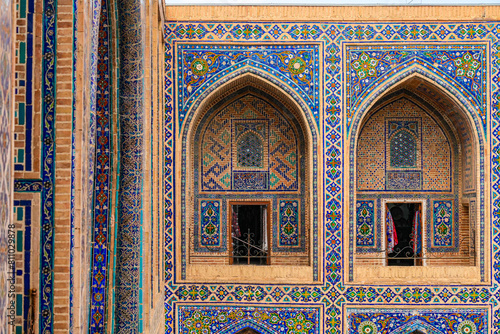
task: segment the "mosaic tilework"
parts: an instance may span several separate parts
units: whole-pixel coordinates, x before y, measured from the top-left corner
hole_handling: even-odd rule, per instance
[[[418,172],[411,172],[407,171],[401,172],[388,171],[386,175],[386,190],[403,191],[418,190],[422,190],[422,173],[417,171]]]
[[[8,267],[8,250],[9,226],[12,222],[10,213],[12,209],[12,204],[13,196],[10,180],[11,171],[12,119],[11,113],[13,103],[12,62],[12,50],[14,46],[12,38],[14,25],[12,21],[12,1],[8,0],[0,0],[0,285],[0,310],[7,310],[9,299],[8,295],[9,291],[8,279],[11,274],[9,272],[11,268]],[[7,324],[8,320],[6,311],[2,311],[0,315],[0,333],[3,334],[8,332]]]
[[[346,93],[342,89],[342,65],[344,42],[366,43],[366,50],[380,41],[384,47],[395,48],[399,52],[403,52],[412,40],[422,50],[464,41],[464,49],[470,41],[484,43],[473,47],[483,48],[487,52],[497,52],[497,42],[500,35],[500,27],[496,22],[478,23],[417,23],[409,25],[400,23],[356,24],[330,23],[303,23],[299,25],[289,22],[248,24],[247,34],[242,32],[241,23],[206,22],[202,23],[169,22],[165,25],[166,93],[165,133],[169,139],[172,135],[173,95],[173,81],[172,62],[175,58],[171,47],[178,41],[206,41],[229,39],[253,43],[269,41],[314,41],[323,44],[324,56],[324,103],[323,107],[324,123],[325,200],[323,204],[325,209],[325,258],[324,285],[316,288],[309,286],[267,286],[180,284],[172,274],[172,233],[168,232],[173,223],[171,215],[166,214],[166,295],[165,299],[166,319],[166,332],[174,330],[173,306],[177,300],[191,300],[203,305],[213,299],[227,303],[229,308],[236,301],[237,291],[243,291],[247,301],[262,300],[269,303],[282,302],[286,300],[316,302],[322,298],[326,306],[321,321],[325,324],[324,333],[342,333],[342,311],[340,305],[367,301],[372,304],[418,303],[453,304],[472,305],[496,300],[496,287],[469,286],[463,287],[434,286],[428,288],[416,287],[358,286],[346,288],[343,282],[349,280],[342,265],[343,247],[341,236],[343,228],[342,207],[343,185],[341,171],[343,166],[342,147],[343,122],[341,104]],[[413,72],[433,79],[439,78],[432,74],[432,67],[428,73],[417,67],[405,66],[386,81],[402,79]],[[462,92],[449,77],[443,76],[442,86],[451,91],[464,104],[469,107],[468,92]],[[172,156],[172,145],[167,138],[165,145],[165,171],[171,176]],[[496,104],[498,90],[492,81],[484,80],[484,85],[492,84],[492,102]],[[477,122],[478,112],[475,116],[471,115],[480,134],[484,131],[483,121]],[[493,63],[491,72],[494,79],[498,76],[497,64]],[[484,212],[484,201],[478,199],[478,212]],[[491,110],[484,108],[485,116],[498,109],[496,105],[492,105]],[[166,181],[165,195],[171,194],[171,183]],[[172,202],[168,201],[164,211],[170,214]],[[493,113],[493,128],[498,127],[497,115]],[[480,95],[481,101],[487,99],[484,89]],[[494,192],[498,191],[498,180],[494,180]],[[385,84],[378,86],[382,92],[389,86]],[[489,65],[485,60],[480,66],[486,69]],[[480,265],[483,278],[485,264]],[[483,143],[481,135],[479,149],[483,148]],[[371,99],[379,95],[373,94],[366,102]],[[479,171],[484,163],[481,159]],[[477,244],[484,245],[484,239]],[[242,72],[235,71],[234,76]],[[484,260],[484,251],[480,257]],[[187,29],[180,29],[181,24]],[[493,221],[498,225],[498,218]],[[486,76],[487,71],[480,76]]]
[[[298,136],[297,129],[282,113],[265,101],[253,95],[247,95],[240,98],[221,110],[211,119],[207,123],[201,136],[200,153],[200,168],[201,191],[260,190],[283,191],[298,190]],[[242,136],[252,133],[260,137],[262,144],[262,157],[261,166],[255,167],[245,167],[238,164],[240,151],[238,151]],[[259,127],[261,131],[257,132],[252,127]],[[260,170],[249,174],[249,170]],[[244,170],[245,172],[235,172]]]
[[[91,259],[92,265],[90,308],[90,333],[101,333],[105,330],[104,321],[106,305],[108,269],[107,271],[109,240],[108,242],[109,230],[110,189],[111,179],[111,154],[112,150],[111,141],[111,102],[110,91],[111,83],[110,79],[109,48],[108,11],[106,1],[102,1],[100,13],[97,66],[96,115],[96,150],[95,155],[93,219],[93,247]]]
[[[42,63],[41,83],[42,97],[42,139],[42,181],[44,186],[41,192],[42,203],[41,229],[40,243],[41,247],[40,272],[40,306],[39,329],[41,333],[53,332],[53,289],[54,277],[53,273],[54,263],[54,205],[55,169],[55,118],[56,84],[55,66],[56,62],[56,28],[57,6],[55,0],[43,0],[42,52],[43,56]]]
[[[32,207],[32,201],[28,200],[16,200],[13,202],[14,208],[14,218],[13,222],[15,226],[15,249],[16,253],[15,274],[16,283],[22,282],[21,287],[18,287],[15,300],[15,317],[14,322],[15,333],[19,332],[28,333],[28,318],[30,307],[30,287],[31,267],[32,257],[35,256],[33,252],[34,248],[32,244]]]
[[[116,3],[120,41],[119,46],[119,69],[120,74],[119,89],[120,162],[119,182],[120,192],[118,198],[118,215],[115,290],[115,318],[114,329],[116,333],[138,333],[142,323],[141,312],[141,247],[142,231],[141,227],[142,217],[143,149],[144,142],[143,133],[144,93],[144,61],[143,57],[144,43],[144,38],[141,25],[136,24],[141,21],[144,13],[143,3],[121,0]]]
[[[448,81],[466,95],[481,119],[484,131],[486,131],[486,79],[486,47],[482,45],[466,45],[462,44],[437,46],[429,45],[405,44],[404,49],[394,49],[390,46],[379,46],[375,48],[364,46],[347,47],[347,62],[351,70],[347,72],[347,81],[349,85],[346,92],[350,97],[346,111],[348,118],[347,126],[350,128],[352,118],[371,90],[389,77],[393,76],[407,67],[417,64],[436,73],[444,80]]]
[[[33,160],[39,156],[39,152],[34,152],[33,142],[33,138],[36,132],[33,122],[34,111],[33,94],[33,54],[35,45],[34,40],[34,0],[23,1],[16,2],[17,6],[16,14],[16,60],[15,87],[16,101],[14,106],[15,110],[14,117],[15,130],[14,141],[15,148],[13,153],[14,155],[14,171],[26,171],[39,170],[39,166],[33,166]]]
[[[252,328],[260,333],[270,334],[279,333],[297,334],[301,333],[306,334],[318,334],[320,323],[320,308],[283,307],[260,307],[255,306],[239,307],[227,307],[214,305],[206,306],[188,306],[182,305],[178,307],[179,313],[178,323],[179,323],[179,333],[201,333],[206,334],[213,333],[228,334],[235,333],[247,327]]]
[[[447,201],[433,201],[433,245],[436,247],[446,247],[452,245],[453,233],[453,200]]]
[[[252,66],[269,73],[290,85],[308,104],[313,112],[316,122],[319,122],[319,53],[317,45],[261,45],[257,46],[229,45],[199,45],[185,44],[178,48],[179,70],[179,75],[178,79],[182,88],[179,92],[178,106],[179,114],[179,123],[181,127],[191,105],[204,89],[226,75],[244,66]],[[177,33],[186,34],[187,29],[176,27]]]
[[[203,246],[220,246],[220,226],[221,222],[220,211],[220,201],[215,200],[211,201],[209,200],[199,202],[201,210],[200,215],[200,221],[201,237],[200,244]]]
[[[237,158],[235,168],[260,168],[258,169],[264,168],[264,156],[268,151],[264,149],[267,148],[267,122],[263,121],[249,121],[245,122],[239,121],[234,121],[234,140],[232,140],[233,148],[236,152]]]
[[[347,333],[350,334],[378,333],[399,334],[411,333],[415,330],[419,330],[429,334],[442,334],[455,333],[459,334],[474,333],[487,333],[489,313],[487,308],[467,309],[454,308],[449,304],[450,308],[444,309],[370,309],[361,309],[349,308],[346,310],[349,328]]]
[[[278,226],[280,232],[279,237],[279,246],[299,246],[299,221],[300,217],[299,212],[299,201],[295,200],[291,201],[281,200],[279,202],[279,228]]]
[[[375,226],[376,222],[375,213],[375,206],[373,200],[366,201],[357,201],[356,208],[356,215],[357,219],[356,228],[357,233],[356,236],[356,247],[373,247],[375,244]]]
[[[214,109],[215,116],[205,115],[197,129],[196,138],[203,137],[202,141],[195,139],[194,147],[194,171],[201,166],[203,173],[199,176],[195,173],[194,181],[195,195],[199,198],[205,198],[206,184],[214,197],[225,201],[232,200],[255,199],[255,192],[258,191],[258,199],[272,199],[273,208],[277,208],[277,200],[286,198],[293,199],[304,197],[305,164],[303,156],[299,161],[299,153],[305,151],[304,135],[298,122],[278,101],[273,101],[274,107],[262,99],[270,98],[261,92],[250,89],[246,94],[235,93],[236,100],[227,104],[222,110]],[[262,167],[242,167],[237,165],[237,146],[239,136],[251,131],[265,137]],[[297,232],[298,246],[279,247],[278,215],[273,214],[271,220],[277,224],[272,224],[273,230],[271,237],[274,252],[305,252],[306,243],[305,234],[305,223],[299,224]],[[227,222],[226,221],[227,213],[224,208],[221,214],[222,240],[226,239]],[[305,201],[301,201],[300,221],[305,222]],[[208,175],[218,176],[220,183],[213,182],[213,177],[206,182]],[[207,250],[195,244],[195,252],[206,252]],[[195,232],[199,221],[195,216]],[[198,185],[200,178],[203,182],[200,190]],[[299,194],[288,194],[295,190],[299,190]],[[221,245],[220,251],[226,251],[225,245]],[[194,211],[199,211],[196,201]],[[195,154],[200,150],[200,155]],[[202,153],[206,150],[207,154]]]
[[[363,126],[358,142],[357,157],[357,191],[400,191],[405,190],[409,191],[418,190],[433,192],[451,192],[452,177],[451,168],[453,147],[446,134],[441,127],[430,115],[412,101],[405,97],[401,98],[384,106],[369,118]],[[405,168],[393,166],[392,158],[394,154],[391,145],[393,139],[401,130],[416,136],[414,166]],[[415,130],[407,130],[411,126]],[[385,161],[379,157],[385,157]]]

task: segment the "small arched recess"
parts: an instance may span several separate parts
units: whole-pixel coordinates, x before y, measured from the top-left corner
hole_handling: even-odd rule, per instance
[[[366,279],[399,284],[433,279],[436,283],[454,278],[458,281],[481,281],[477,264],[484,261],[484,249],[480,249],[479,234],[482,227],[479,203],[483,203],[484,195],[481,181],[484,177],[482,132],[475,126],[473,118],[458,101],[427,78],[415,75],[403,80],[382,94],[358,119],[351,131],[350,190],[350,243],[354,246],[349,265],[354,269],[350,280],[357,281]]]
[[[253,74],[246,74],[217,89],[195,112],[190,125],[185,128],[181,181],[183,204],[180,219],[187,237],[181,235],[182,245],[181,261],[186,261],[186,280],[207,279],[217,281],[260,281],[264,274],[270,281],[293,280],[301,282],[318,280],[314,258],[317,253],[317,225],[318,177],[317,170],[313,167],[317,165],[317,134],[307,110],[303,110],[296,101],[276,86]]]

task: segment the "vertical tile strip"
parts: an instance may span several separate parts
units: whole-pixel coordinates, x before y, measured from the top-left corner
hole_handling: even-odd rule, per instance
[[[7,333],[7,315],[8,293],[9,289],[8,284],[9,273],[10,269],[7,264],[9,226],[12,222],[11,218],[12,206],[11,160],[12,120],[12,105],[13,101],[12,80],[12,53],[13,47],[12,14],[13,8],[11,0],[0,0],[0,112],[0,282],[2,282],[2,286],[0,286],[0,320],[0,334]]]
[[[118,11],[119,61],[120,80],[119,89],[120,160],[118,210],[117,249],[116,254],[115,313],[115,332],[131,334],[140,332],[141,280],[140,258],[141,254],[142,191],[143,175],[143,125],[144,103],[144,40],[141,21],[144,22],[144,3],[139,1],[119,0],[117,4]]]
[[[76,117],[76,105],[77,101],[76,96],[77,96],[76,91],[77,86],[76,82],[77,78],[77,74],[76,70],[77,66],[77,42],[78,34],[77,36],[78,28],[78,0],[73,0],[73,50],[72,69],[73,67],[72,76],[72,94],[73,98],[72,105],[72,125],[71,148],[71,218],[70,246],[70,280],[69,284],[70,296],[69,323],[69,333],[72,334],[74,329],[74,322],[73,318],[74,314],[74,302],[73,298],[74,282],[74,268],[75,222],[75,171],[76,167],[75,163],[76,151],[75,135]]]
[[[93,232],[93,241],[92,268],[90,308],[90,333],[103,333],[105,329],[104,323],[106,300],[108,248],[108,232],[109,222],[111,167],[111,138],[110,129],[111,123],[110,102],[109,42],[108,17],[107,5],[105,0],[101,3],[101,14],[99,28],[96,105],[96,162],[94,174],[94,215],[92,234]]]
[[[57,5],[55,0],[43,0],[42,53],[42,148],[42,177],[43,187],[42,192],[40,256],[40,313],[39,322],[41,334],[53,333],[53,311],[54,259],[53,255],[54,249],[54,203],[55,165],[55,112],[56,90],[56,29]]]

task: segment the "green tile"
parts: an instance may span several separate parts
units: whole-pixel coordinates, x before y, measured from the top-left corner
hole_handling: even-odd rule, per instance
[[[23,295],[21,294],[16,294],[16,314],[17,316],[21,316],[22,314],[22,299]]]
[[[17,250],[18,252],[22,252],[23,250],[23,231],[17,231],[17,240],[16,244],[17,246]]]
[[[18,163],[24,163],[24,149],[19,149],[18,152]]]
[[[19,221],[23,221],[24,219],[24,208],[22,207],[18,207],[17,210],[17,220]]]
[[[16,334],[22,334],[22,326],[16,326]]]
[[[26,0],[20,0],[20,7],[19,12],[20,18],[25,18],[26,16]]]
[[[20,42],[19,47],[19,60],[21,64],[24,64],[26,60],[26,43],[24,42]]]
[[[25,103],[19,103],[19,114],[18,119],[19,125],[24,125],[25,123]]]

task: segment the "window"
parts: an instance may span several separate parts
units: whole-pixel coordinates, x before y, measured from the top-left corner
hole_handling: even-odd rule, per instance
[[[252,282],[264,276],[276,281],[314,282],[323,277],[317,274],[321,267],[311,260],[313,256],[318,257],[318,248],[313,249],[310,234],[317,231],[319,210],[312,207],[318,205],[318,178],[319,172],[315,169],[318,149],[312,150],[317,141],[316,128],[311,130],[314,120],[305,114],[295,102],[288,102],[289,96],[273,97],[280,92],[275,88],[264,91],[251,85],[243,85],[239,89],[221,90],[207,99],[215,99],[206,103],[190,122],[189,134],[184,139],[186,149],[182,157],[176,156],[177,161],[184,166],[179,184],[183,190],[179,192],[185,204],[180,210],[182,214],[178,215],[185,232],[178,237],[185,242],[180,256],[186,269],[179,274],[188,281],[198,281],[201,276],[217,282]]]
[[[268,205],[264,204],[249,203],[235,204],[231,203],[232,210],[231,227],[232,251],[232,264],[236,265],[245,264],[265,265],[269,263],[268,256]]]
[[[478,282],[486,277],[479,270],[481,253],[477,249],[476,232],[479,226],[484,226],[477,203],[483,195],[477,176],[485,171],[477,169],[476,161],[480,161],[481,142],[477,137],[469,114],[434,87],[418,78],[403,82],[400,89],[392,88],[391,92],[381,97],[365,114],[359,113],[352,132],[349,152],[351,171],[351,199],[346,199],[350,209],[350,236],[353,247],[352,271],[347,272],[350,280],[357,283],[374,282],[385,284],[404,284],[407,279],[416,282],[432,279],[434,283],[453,280],[460,282]],[[436,105],[436,96],[447,102],[446,107]],[[423,87],[421,96],[410,89],[417,86]],[[424,91],[433,92],[428,97]]]
[[[420,203],[387,203],[386,208],[387,266],[417,266],[422,265],[422,208]]]
[[[234,334],[260,334],[260,333],[251,328],[246,328],[242,330]],[[418,333],[420,333],[419,331]]]
[[[244,135],[242,139],[238,142],[237,153],[237,161],[239,167],[263,167],[263,145],[261,140],[258,136],[253,133],[249,132]]]
[[[392,137],[390,148],[390,163],[391,167],[400,168],[405,168],[416,167],[417,151],[417,147],[415,138],[406,130],[401,130]]]

